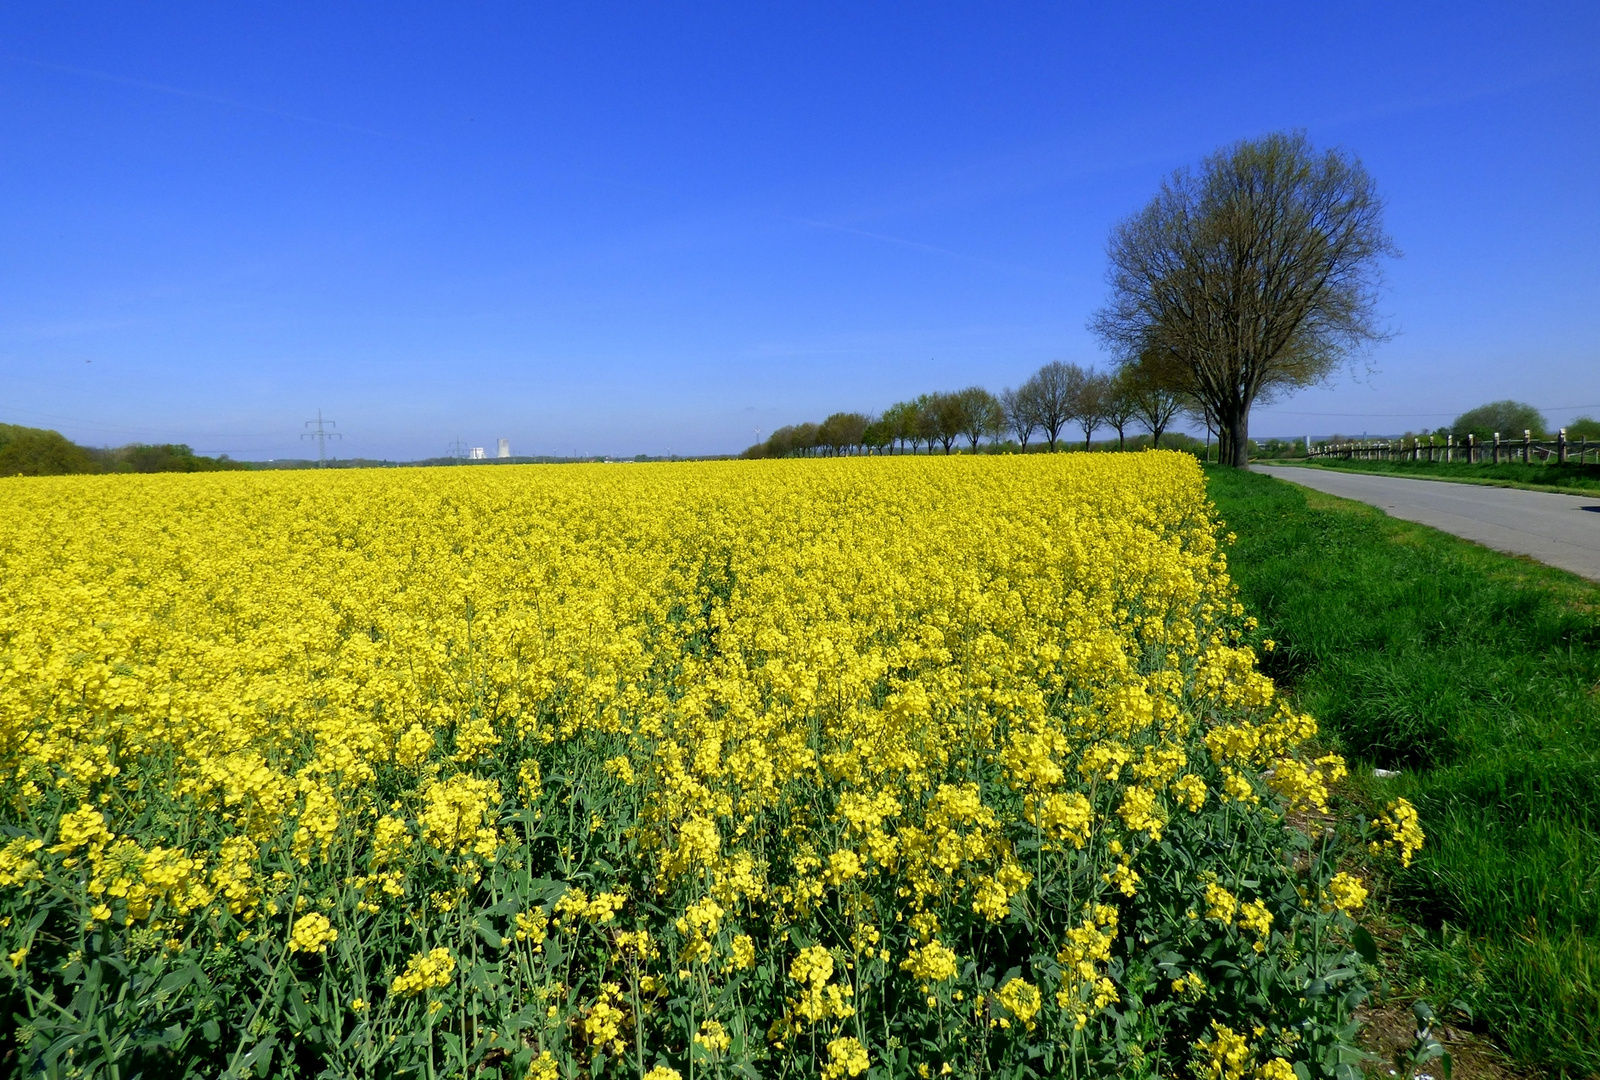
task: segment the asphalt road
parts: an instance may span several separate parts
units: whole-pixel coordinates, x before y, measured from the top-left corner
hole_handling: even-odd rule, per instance
[[[1427,525],[1500,551],[1522,555],[1600,582],[1600,494],[1586,497],[1524,490],[1376,475],[1326,471],[1310,467],[1252,466],[1253,470],[1340,497],[1364,502],[1385,510],[1391,516]]]

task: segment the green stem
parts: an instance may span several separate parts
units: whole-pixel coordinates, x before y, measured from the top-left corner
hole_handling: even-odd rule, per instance
[[[289,953],[289,941],[300,894],[300,884],[297,876],[294,895],[289,906],[289,932],[286,936],[279,960],[256,1007],[241,1033],[239,1045],[231,1056],[226,1076],[231,1078],[237,1075],[238,1060],[243,1053],[251,1031],[276,986],[277,979],[285,964]]]

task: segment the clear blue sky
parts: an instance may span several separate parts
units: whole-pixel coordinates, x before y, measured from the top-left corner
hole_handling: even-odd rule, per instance
[[[778,425],[978,382],[998,391],[1050,359],[1106,363],[1084,322],[1104,296],[1104,242],[1111,226],[1146,202],[1164,174],[1238,138],[1291,127],[1362,157],[1388,200],[1388,226],[1405,258],[1390,264],[1383,308],[1398,336],[1374,351],[1359,374],[1256,413],[1254,435],[1390,432],[1436,425],[1481,401],[1512,396],[1544,407],[1555,423],[1600,407],[1600,3],[1559,4],[576,4],[10,4],[0,11],[0,420],[54,427],[93,445],[172,440],[252,458],[305,453],[296,435],[319,407],[348,435],[340,454],[413,458],[506,436],[517,453],[735,452]]]

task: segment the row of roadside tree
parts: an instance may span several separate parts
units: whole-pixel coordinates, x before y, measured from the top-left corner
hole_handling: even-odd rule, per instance
[[[982,444],[1013,443],[1025,453],[1032,442],[1052,452],[1080,432],[1087,450],[1096,430],[1115,430],[1119,449],[1124,446],[1130,424],[1144,428],[1155,446],[1186,402],[1139,364],[1125,364],[1112,374],[1056,360],[1041,367],[1020,386],[995,393],[977,386],[951,392],[934,392],[892,405],[876,416],[840,411],[821,421],[785,426],[744,452],[746,458],[877,453],[951,452],[958,446],[975,453]]]
[[[1382,260],[1397,253],[1383,226],[1383,202],[1360,160],[1342,151],[1317,151],[1302,132],[1283,132],[1237,143],[1206,157],[1197,170],[1179,169],[1164,181],[1149,204],[1114,227],[1108,245],[1110,295],[1088,323],[1117,365],[1111,377],[1062,362],[1048,364],[1017,390],[994,395],[975,387],[895,405],[876,418],[847,413],[780,430],[746,456],[855,452],[940,446],[947,452],[964,438],[971,448],[1011,432],[1022,447],[1036,434],[1053,450],[1067,427],[1081,427],[1086,443],[1101,425],[1118,429],[1138,417],[1155,436],[1185,406],[1218,435],[1220,462],[1243,467],[1250,458],[1249,415],[1254,405],[1326,380],[1345,362],[1389,335],[1376,316]]]

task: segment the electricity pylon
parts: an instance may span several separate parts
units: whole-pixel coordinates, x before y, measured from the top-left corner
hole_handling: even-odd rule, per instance
[[[315,431],[302,432],[302,439],[312,439],[317,442],[319,457],[319,468],[325,466],[325,442],[329,439],[342,439],[342,434],[335,431],[326,431],[325,427],[336,427],[336,421],[324,419],[319,408],[316,420],[309,420],[305,422],[305,427],[314,427]]]

